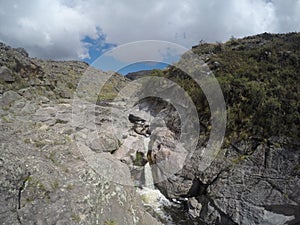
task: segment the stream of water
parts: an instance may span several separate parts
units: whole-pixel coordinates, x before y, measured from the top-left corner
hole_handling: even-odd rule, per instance
[[[155,188],[150,165],[148,162],[144,167],[145,186],[137,190],[142,197],[145,207],[149,209],[150,213],[153,212],[163,224],[170,225],[194,225],[198,224],[201,225],[205,225],[199,219],[195,219],[188,215],[187,211],[184,206],[184,202],[173,202],[167,199],[159,190]]]
[[[144,184],[142,188],[138,188],[138,192],[142,197],[143,202],[148,211],[164,224],[167,225],[203,225],[205,224],[198,219],[192,218],[187,212],[184,202],[173,202],[168,199],[155,187],[151,169],[149,162],[144,165]],[[150,138],[145,136],[144,141],[144,148],[148,149]]]

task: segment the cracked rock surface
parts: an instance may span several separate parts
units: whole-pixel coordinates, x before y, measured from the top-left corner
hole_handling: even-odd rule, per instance
[[[61,62],[45,61],[29,58],[26,52],[0,44],[1,56],[0,65],[9,68],[11,73],[2,74],[7,70],[1,66],[0,89],[0,218],[0,224],[11,225],[52,224],[161,224],[145,210],[140,196],[131,182],[128,166],[112,156],[111,152],[119,148],[118,139],[112,135],[107,123],[110,119],[110,113],[111,107],[107,104],[100,106],[94,105],[94,110],[82,107],[87,119],[73,121],[73,102],[71,98],[80,77],[87,67],[86,63],[78,62]],[[126,82],[125,78],[116,75],[115,80],[119,80],[119,83]],[[120,181],[119,183],[112,179],[112,174]],[[99,76],[106,74],[98,71]],[[92,116],[94,121],[88,120]],[[10,74],[16,79],[11,79]],[[125,181],[129,185],[124,185]]]

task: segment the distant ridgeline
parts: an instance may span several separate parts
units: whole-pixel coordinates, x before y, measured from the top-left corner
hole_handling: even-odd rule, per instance
[[[300,33],[278,34],[271,34],[266,33],[237,40],[233,38],[229,41],[225,43],[202,43],[192,48],[192,51],[200,56],[208,65],[213,72],[220,84],[225,98],[228,116],[227,120],[226,142],[229,143],[247,138],[256,138],[263,139],[272,136],[284,136],[296,138],[300,137],[300,69]],[[179,83],[190,95],[195,103],[199,113],[200,120],[208,132],[210,129],[209,119],[210,115],[208,103],[199,86],[179,69],[171,66],[168,70],[161,71],[161,73],[154,71],[155,75],[159,75],[167,77]]]

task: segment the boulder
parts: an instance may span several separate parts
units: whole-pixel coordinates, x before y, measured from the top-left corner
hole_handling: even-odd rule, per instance
[[[4,107],[2,106],[8,107],[14,102],[22,98],[23,97],[19,95],[19,94],[15,92],[10,90],[10,91],[5,92],[0,99],[0,106]]]
[[[0,69],[0,79],[4,80],[6,82],[14,82],[15,80],[15,78],[11,70],[5,66],[2,66]]]
[[[195,218],[200,216],[200,213],[202,208],[202,204],[198,202],[198,200],[194,197],[193,197],[189,199],[187,203],[188,207],[188,212],[191,216]]]
[[[114,137],[114,135],[109,133],[103,132],[99,132],[99,133],[92,135],[93,136],[89,138],[89,147],[95,152],[112,152],[118,149],[119,147],[119,143],[118,139]]]
[[[182,195],[187,194],[192,184],[190,180],[176,177],[177,176],[173,176],[182,170],[182,169],[188,153],[183,147],[175,138],[175,134],[165,127],[159,127],[154,130],[150,137],[150,140],[148,150],[148,159],[151,164],[152,172],[154,181],[159,188],[166,197],[173,198]]]

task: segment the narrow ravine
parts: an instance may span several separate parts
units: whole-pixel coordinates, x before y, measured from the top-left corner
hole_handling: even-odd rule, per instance
[[[182,224],[187,225],[202,224],[198,219],[194,219],[188,214],[187,199],[183,198],[179,199],[170,199],[163,195],[163,193],[156,187],[153,175],[154,158],[157,156],[149,154],[152,150],[151,145],[159,145],[155,139],[158,139],[163,142],[164,137],[157,134],[156,129],[160,130],[165,129],[166,134],[173,137],[173,134],[166,126],[163,118],[155,117],[155,114],[150,112],[151,106],[144,103],[143,107],[137,106],[138,110],[133,108],[129,114],[128,112],[128,129],[123,137],[122,144],[118,150],[113,155],[130,168],[132,177],[136,186],[137,193],[140,195],[144,206],[149,213],[164,224],[171,225],[178,225]]]

